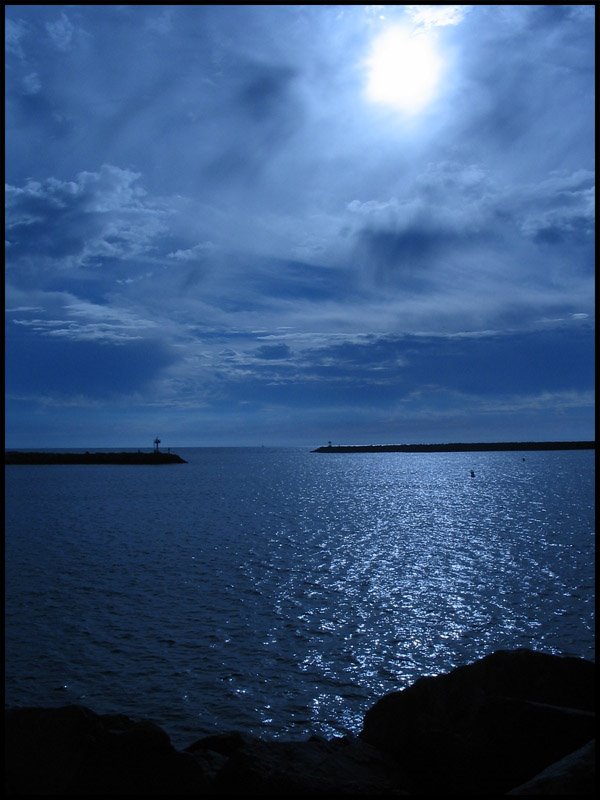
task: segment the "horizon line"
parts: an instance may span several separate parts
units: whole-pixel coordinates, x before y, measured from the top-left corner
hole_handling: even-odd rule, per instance
[[[329,440],[327,444],[319,445],[320,448],[330,449],[344,447],[417,447],[455,446],[459,445],[470,446],[482,445],[489,446],[493,445],[554,444],[578,444],[595,445],[595,439],[541,439],[521,440],[511,439],[513,440],[475,441],[419,442],[357,443],[338,443],[334,444]],[[18,450],[22,451],[51,450],[89,450],[93,449],[104,450],[119,448],[126,450],[153,450],[152,445],[100,445],[96,446],[86,445],[78,445],[46,446],[39,445],[35,446],[5,446],[5,452]],[[249,444],[245,445],[225,444],[206,444],[200,445],[176,444],[160,448],[161,453],[175,448],[194,449],[230,448],[234,449],[241,448],[253,449],[268,448],[302,448],[312,446],[307,444],[302,445],[284,444]]]

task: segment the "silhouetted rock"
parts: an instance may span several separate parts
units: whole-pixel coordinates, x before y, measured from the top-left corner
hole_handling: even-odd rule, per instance
[[[255,737],[235,731],[230,731],[201,738],[185,749],[186,752],[195,753],[206,750],[226,756],[230,756],[235,752],[246,745],[250,745],[257,740]]]
[[[230,737],[226,745],[229,757],[215,776],[215,789],[219,794],[271,796],[310,796],[348,794],[372,796],[397,794],[396,788],[402,779],[392,759],[376,749],[354,737],[337,738],[329,741],[312,738],[304,742],[273,741],[267,742],[253,737],[240,737],[231,751],[228,746],[235,743]],[[196,757],[216,744],[222,756],[224,741],[214,741],[219,737],[209,737],[190,748]]]
[[[560,657],[527,650],[496,652],[477,662],[456,669],[445,675],[420,679],[408,689],[386,695],[367,712],[361,736],[364,740],[394,756],[410,777],[409,789],[434,793],[501,794],[530,779],[549,765],[588,742],[594,735],[594,664],[583,659]]]
[[[8,794],[62,794],[66,795],[107,794],[143,794],[147,795],[198,794],[206,790],[208,781],[200,766],[189,754],[177,752],[172,746],[168,735],[159,727],[150,722],[137,722],[123,715],[98,715],[83,706],[72,705],[60,708],[15,708],[7,710],[5,717],[6,790]]]
[[[306,742],[267,741],[236,731],[202,737],[182,751],[175,751],[166,732],[151,722],[136,721],[119,714],[99,715],[81,705],[58,708],[15,708],[6,710],[6,786],[8,794],[118,795],[333,796],[393,796],[411,794],[501,795],[506,794],[592,794],[594,770],[594,663],[584,660],[522,650],[501,651],[441,676],[420,679],[406,689],[386,695],[366,713],[361,736],[326,739],[312,735]]]
[[[509,795],[588,795],[595,794],[595,741],[591,741],[587,745],[548,767],[529,781],[507,793]]]

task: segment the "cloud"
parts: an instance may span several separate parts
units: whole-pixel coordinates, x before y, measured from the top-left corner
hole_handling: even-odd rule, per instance
[[[165,344],[157,340],[130,341],[113,347],[104,342],[73,340],[68,337],[41,337],[33,335],[12,338],[7,341],[6,361],[11,377],[7,384],[7,391],[10,396],[52,395],[64,398],[78,395],[99,399],[123,396],[136,392],[147,392],[162,370],[174,362],[175,356]]]
[[[32,320],[14,320],[14,324],[31,327],[33,331],[51,337],[67,339],[78,341],[94,341],[111,342],[117,345],[145,338],[137,332],[129,330],[119,330],[119,327],[111,323],[77,323],[71,320],[34,319]]]
[[[29,295],[33,301],[27,305],[19,301],[28,296],[27,292],[9,287],[11,319],[7,324],[5,352],[7,365],[6,392],[8,398],[39,398],[40,402],[71,403],[80,398],[88,402],[107,402],[111,399],[139,394],[149,399],[156,391],[168,370],[177,364],[181,355],[155,320],[145,318],[131,308],[88,302],[66,292],[46,292],[34,289]]]
[[[23,87],[25,94],[30,95],[34,95],[38,93],[42,88],[42,84],[39,75],[34,72],[25,76],[22,81]]]
[[[162,12],[157,14],[155,9],[151,9],[151,16],[148,16],[145,22],[145,28],[149,31],[161,35],[165,35],[170,33],[172,29],[172,18],[174,11],[172,8],[163,8]]]
[[[16,20],[9,17],[5,19],[5,45],[6,53],[14,55],[21,59],[25,58],[21,42],[28,31],[28,25],[22,20]]]
[[[314,426],[340,421],[341,408],[368,430],[371,410],[381,426],[395,404],[425,427],[427,409],[443,417],[445,402],[463,422],[469,418],[469,397],[484,417],[510,414],[510,402],[545,397],[548,402],[589,390],[590,333],[594,319],[594,8],[579,7],[489,6],[184,6],[7,6],[6,274],[10,313],[6,337],[36,370],[35,343],[66,372],[86,354],[107,369],[115,364],[115,381],[128,386],[120,372],[138,353],[148,368],[136,384],[149,390],[139,408],[192,409],[201,401],[211,422],[236,408],[277,409],[293,418],[294,437],[301,410]],[[372,38],[391,23],[427,27],[447,62],[437,101],[410,123],[364,101],[365,63]],[[88,374],[86,389],[73,378],[64,402],[96,392]],[[58,398],[58,385],[45,380],[45,398]],[[20,394],[26,394],[26,366],[20,365]],[[558,376],[552,377],[554,351]]]
[[[594,223],[593,173],[588,170],[552,172],[536,183],[517,182],[504,186],[479,165],[434,161],[402,187],[402,194],[383,200],[354,200],[348,204],[347,248],[343,253],[367,291],[401,291],[412,304],[409,315],[417,314],[421,298],[427,298],[430,309],[439,301],[439,314],[450,326],[470,317],[476,326],[483,324],[482,311],[494,325],[511,309],[531,307],[530,320],[535,317],[535,309],[576,306],[589,291],[594,261],[593,247]],[[396,294],[395,301],[399,314],[405,315],[403,298]]]
[[[179,249],[170,253],[166,257],[181,261],[201,261],[216,250],[213,242],[209,241],[205,241],[187,249]]]
[[[247,187],[256,193],[258,180],[268,179],[273,162],[286,153],[291,143],[303,129],[306,112],[303,95],[299,88],[300,76],[296,68],[284,64],[272,64],[267,59],[231,53],[227,70],[228,80],[225,86],[223,78],[217,81],[217,88],[220,92],[218,102],[214,109],[214,120],[218,125],[211,149],[206,154],[203,166],[204,179],[215,184],[219,194],[226,193],[233,187]]]
[[[594,22],[571,12],[568,6],[483,6],[473,6],[458,35],[470,43],[466,48],[462,39],[453,43],[459,58],[453,59],[453,75],[448,94],[449,110],[460,108],[462,113],[446,116],[445,133],[455,142],[464,141],[471,152],[485,154],[489,163],[495,160],[508,179],[525,180],[542,165],[547,169],[568,163],[577,169],[577,160],[585,153],[584,164],[592,154],[590,142],[593,137],[592,115],[584,109],[593,105],[594,47]],[[578,120],[575,126],[562,126],[560,120]],[[510,147],[511,157],[505,158]]]
[[[415,23],[424,27],[436,27],[453,26],[458,25],[469,11],[470,7],[466,5],[408,5],[403,7],[405,12],[411,19]]]
[[[255,354],[259,359],[274,360],[280,360],[289,358],[291,356],[292,352],[288,345],[284,343],[279,343],[281,344],[263,345],[255,350]]]
[[[385,200],[351,201],[347,208],[355,218],[361,220],[361,226],[374,230],[405,232],[414,227],[450,232],[463,239],[478,232],[494,223],[495,206],[501,197],[499,190],[485,170],[479,165],[445,161],[429,163],[408,182],[401,187],[402,194]]]
[[[28,315],[13,318],[12,324],[44,337],[62,338],[77,341],[93,341],[119,344],[137,340],[153,338],[158,335],[159,324],[155,320],[144,317],[129,308],[116,305],[103,305],[80,299],[68,293],[38,293],[36,298],[43,298],[44,306],[19,306],[9,311],[14,314]]]
[[[244,71],[244,80],[237,93],[236,99],[250,119],[260,123],[266,120],[281,117],[283,111],[287,111],[286,107],[290,100],[290,93],[293,82],[296,77],[296,71],[290,67],[284,66],[255,63],[250,63]]]
[[[527,332],[467,331],[450,336],[426,334],[397,336],[368,334],[352,337],[321,337],[305,338],[284,336],[284,341],[294,342],[294,352],[285,352],[295,370],[279,377],[279,382],[296,383],[310,380],[324,385],[332,382],[376,387],[379,392],[386,386],[398,395],[423,391],[428,393],[443,390],[483,396],[527,394],[542,386],[546,392],[576,390],[587,391],[593,384],[593,331],[585,328],[555,329],[546,330],[541,327]],[[386,402],[390,395],[381,393],[381,402]]]
[[[522,222],[521,229],[525,235],[545,244],[554,244],[565,243],[571,246],[592,245],[595,232],[595,193],[594,174],[587,170],[579,170],[571,174],[555,174],[531,189],[529,200],[531,209]]]
[[[347,206],[350,213],[351,245],[354,249],[353,259],[379,286],[394,285],[406,290],[423,292],[445,273],[450,274],[456,263],[469,264],[487,247],[492,251],[495,243],[503,236],[497,215],[503,199],[483,169],[476,165],[442,162],[431,163],[403,189],[403,194],[384,201],[371,200],[365,201],[354,200]]]
[[[46,29],[53,43],[59,50],[64,51],[68,50],[72,41],[76,28],[63,11],[60,18],[54,21],[46,23]]]
[[[101,262],[105,259],[130,259],[150,252],[157,236],[165,231],[166,209],[148,200],[145,191],[137,184],[140,174],[132,171],[105,164],[96,172],[80,172],[74,181],[66,181],[50,178],[42,182],[30,180],[23,188],[6,186],[7,214],[7,235],[10,242],[10,261],[26,259],[39,264],[44,258],[66,267],[82,267]]]

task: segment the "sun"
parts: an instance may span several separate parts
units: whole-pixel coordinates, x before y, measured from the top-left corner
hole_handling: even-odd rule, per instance
[[[416,114],[423,110],[431,101],[435,95],[440,80],[442,69],[442,59],[436,49],[432,35],[426,31],[413,32],[401,26],[396,26],[386,30],[373,42],[372,49],[366,63],[368,75],[366,94],[369,100],[391,106],[407,114]]]

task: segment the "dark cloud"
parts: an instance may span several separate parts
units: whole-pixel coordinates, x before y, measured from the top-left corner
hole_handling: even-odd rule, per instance
[[[240,60],[237,65],[236,74],[232,81],[234,89],[228,88],[224,95],[222,108],[219,114],[222,128],[226,133],[219,141],[220,147],[211,157],[205,167],[206,177],[211,180],[222,182],[255,180],[300,129],[303,121],[302,103],[295,87],[296,73],[292,68]]]
[[[246,280],[249,289],[257,292],[262,296],[300,302],[307,300],[317,302],[332,299],[341,300],[352,292],[352,288],[349,274],[340,270],[296,261],[285,261],[277,259],[269,259],[257,265],[249,264],[246,273]]]
[[[286,106],[290,102],[292,91],[292,85],[296,74],[294,70],[288,67],[260,65],[241,65],[240,72],[245,76],[249,74],[237,94],[237,100],[248,117],[258,123],[263,123],[266,119],[279,117],[287,111]]]
[[[303,351],[285,372],[259,369],[241,375],[248,396],[256,400],[267,398],[295,406],[320,399],[323,404],[348,402],[349,398],[360,396],[361,402],[377,408],[418,395],[423,405],[435,405],[446,397],[460,397],[463,403],[478,405],[485,399],[515,398],[521,395],[566,397],[593,393],[593,331],[588,328],[569,332],[540,331],[523,334],[496,334],[449,337],[406,336],[402,337],[376,337]],[[283,358],[291,355],[284,345],[259,348],[263,358]]]
[[[292,351],[286,344],[274,344],[272,345],[263,345],[255,350],[255,354],[258,358],[270,360],[274,359],[276,360],[289,358]]]
[[[562,219],[539,221],[537,225],[532,226],[533,237],[538,243],[551,245],[564,244],[571,244],[575,246],[579,246],[583,238],[589,235],[589,218],[583,215],[572,215],[567,219]]]
[[[523,232],[541,244],[552,245],[565,245],[572,249],[587,250],[588,263],[593,257],[595,226],[595,196],[594,175],[590,171],[580,170],[571,175],[557,174],[542,183],[533,193],[522,227]]]
[[[406,371],[411,382],[416,385],[430,383],[470,394],[493,395],[510,395],[516,392],[553,391],[568,389],[590,390],[593,383],[593,362],[594,342],[593,331],[586,329],[566,331],[544,331],[469,338],[427,339],[421,342],[413,340],[406,343],[406,357],[410,364]]]
[[[457,243],[459,236],[449,231],[416,226],[407,230],[401,231],[373,229],[367,228],[360,231],[357,242],[357,256],[372,270],[376,283],[386,285],[393,284],[412,291],[425,291],[431,284],[431,272],[444,252]]]
[[[357,260],[373,275],[377,283],[390,284],[414,291],[425,291],[432,286],[432,277],[444,264],[466,258],[474,248],[493,247],[504,236],[502,216],[510,218],[503,206],[504,202],[484,172],[474,165],[441,162],[432,163],[407,186],[400,198],[393,197],[387,202],[369,201],[365,202],[353,201],[348,208],[358,217],[359,225],[354,234]]]
[[[431,163],[403,189],[404,194],[385,201],[352,201],[348,207],[355,219],[353,225],[354,257],[360,270],[372,277],[376,284],[421,293],[435,289],[447,280],[456,267],[484,276],[487,264],[502,265],[502,273],[494,266],[497,277],[511,275],[515,281],[536,275],[541,281],[550,268],[575,275],[590,272],[594,259],[594,175],[589,170],[556,171],[537,183],[515,182],[507,188],[476,165],[464,165],[454,162]]]
[[[361,396],[378,406],[416,391],[434,396],[439,393],[457,393],[466,398],[505,397],[521,393],[591,392],[594,384],[593,356],[594,352],[594,333],[588,326],[577,330],[542,330],[525,333],[473,335],[450,337],[413,336],[391,337],[365,337],[359,341],[305,349],[295,361],[295,371],[280,377],[281,392],[286,394],[306,384],[302,392],[330,398],[342,396],[343,392],[360,390]]]
[[[9,373],[6,383],[6,390],[10,396],[26,396],[37,395],[42,399],[51,396],[64,399],[80,396],[101,400],[120,397],[135,393],[145,393],[144,400],[152,403],[151,385],[164,368],[174,363],[176,358],[170,348],[160,341],[143,340],[112,345],[104,343],[77,341],[61,338],[46,337],[26,332],[7,337],[6,363]]]

